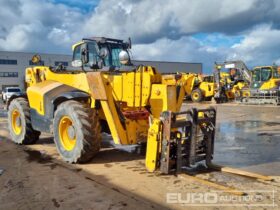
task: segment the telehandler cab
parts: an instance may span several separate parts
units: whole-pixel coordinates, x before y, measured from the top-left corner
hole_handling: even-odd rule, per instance
[[[58,152],[64,160],[70,163],[81,163],[89,161],[100,150],[101,132],[106,132],[111,134],[115,144],[126,145],[147,142],[146,158],[146,167],[148,171],[152,172],[158,169],[167,174],[174,170],[178,172],[185,167],[191,167],[202,160],[209,164],[213,157],[213,153],[215,130],[216,111],[212,108],[198,110],[194,108],[186,111],[180,112],[185,90],[175,85],[162,83],[162,75],[152,66],[135,66],[131,63],[129,53],[131,42],[101,37],[86,38],[73,46],[73,59],[72,63],[73,69],[67,69],[61,65],[57,68],[46,66],[35,66],[26,69],[26,79],[27,87],[26,94],[13,95],[8,102],[8,116],[10,133],[13,141],[18,144],[34,144],[39,138],[41,132],[52,133]],[[35,56],[33,61],[40,60],[39,56]]]

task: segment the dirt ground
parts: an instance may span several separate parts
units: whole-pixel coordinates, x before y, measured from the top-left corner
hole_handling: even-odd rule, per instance
[[[242,106],[234,104],[217,105],[218,116],[216,130],[216,137],[214,162],[224,165],[236,167],[271,176],[276,180],[272,182],[262,182],[234,175],[217,172],[204,172],[196,176],[224,185],[233,187],[259,199],[252,202],[239,201],[232,199],[228,202],[206,203],[197,202],[191,203],[185,201],[188,196],[206,195],[210,193],[218,193],[219,197],[227,198],[231,195],[227,192],[218,191],[214,188],[189,178],[171,175],[165,176],[154,173],[147,173],[144,166],[144,158],[136,148],[134,152],[125,152],[134,150],[130,147],[125,149],[115,148],[110,141],[110,136],[103,136],[105,140],[102,150],[89,164],[67,164],[62,161],[57,152],[51,136],[43,135],[36,145],[26,146],[19,146],[12,143],[9,139],[5,111],[0,109],[0,209],[133,209],[248,209],[279,209],[280,201],[280,154],[280,122],[279,107],[265,106]],[[183,106],[183,110],[193,106],[204,108],[205,104],[200,105],[191,104]],[[167,200],[173,195],[185,197],[175,201]]]

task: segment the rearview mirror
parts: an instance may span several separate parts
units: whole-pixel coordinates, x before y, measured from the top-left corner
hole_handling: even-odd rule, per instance
[[[123,51],[120,51],[119,55],[119,59],[121,64],[125,65],[129,63],[130,59],[128,52],[125,50],[121,50]]]

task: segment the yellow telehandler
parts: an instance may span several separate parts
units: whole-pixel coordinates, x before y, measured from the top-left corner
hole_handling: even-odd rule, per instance
[[[150,66],[134,66],[131,62],[129,54],[131,43],[122,40],[100,37],[85,38],[73,46],[73,55],[72,68],[66,68],[61,65],[56,68],[45,66],[35,66],[26,69],[26,79],[27,87],[26,94],[13,95],[8,102],[8,117],[10,133],[13,141],[18,144],[34,144],[39,138],[41,132],[47,132],[53,134],[57,150],[64,160],[70,163],[81,163],[89,161],[100,150],[101,132],[106,132],[111,134],[115,144],[129,145],[147,142],[146,161],[146,167],[148,171],[152,172],[158,169],[163,173],[167,174],[173,171],[179,171],[185,167],[190,167],[201,161],[205,161],[208,165],[213,158],[216,112],[213,108],[202,109],[198,110],[194,108],[186,111],[179,112],[186,92],[182,89],[175,85],[162,82],[162,75],[154,68]],[[33,61],[40,60],[39,56],[34,56]]]

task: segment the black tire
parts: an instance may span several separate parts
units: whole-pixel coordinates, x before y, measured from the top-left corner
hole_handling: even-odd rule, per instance
[[[226,92],[222,92],[220,96],[221,97],[215,98],[214,98],[217,104],[225,103],[228,102],[228,99],[225,93]]]
[[[203,99],[203,94],[201,90],[202,89],[197,88],[193,90],[191,94],[191,98],[193,102],[201,102]]]
[[[38,140],[41,133],[40,132],[33,129],[32,127],[30,113],[30,109],[29,104],[27,99],[23,98],[17,98],[13,100],[12,100],[8,108],[8,119],[9,129],[12,141],[18,144],[25,144],[23,145],[34,144]],[[19,125],[21,125],[20,133],[16,133],[12,124],[12,116],[15,111],[19,112],[19,118],[18,116],[19,121]]]
[[[76,101],[71,100],[61,103],[55,113],[54,120],[54,139],[57,149],[59,153],[66,162],[73,163],[82,163],[87,162],[93,158],[97,154],[100,149],[101,141],[101,128],[99,120],[98,113],[96,109],[92,109],[85,105]],[[74,133],[72,136],[75,136],[75,142],[70,149],[65,146],[61,137],[60,128],[63,118],[68,117],[71,121],[71,128]],[[67,135],[71,135],[68,130]]]
[[[211,101],[212,100],[212,96],[208,97],[207,97],[203,100],[207,101]]]

